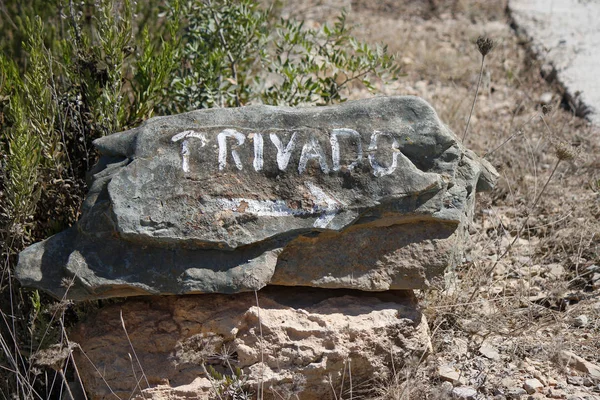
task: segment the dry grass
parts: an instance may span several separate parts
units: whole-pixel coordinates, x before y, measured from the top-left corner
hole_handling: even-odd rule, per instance
[[[528,53],[526,42],[511,29],[505,2],[467,1],[389,1],[375,2],[356,0],[349,2],[322,2],[310,10],[318,16],[318,7],[351,7],[350,20],[359,25],[359,37],[375,42],[387,42],[402,64],[404,76],[396,83],[381,88],[384,93],[418,95],[429,101],[456,134],[464,131],[477,82],[481,56],[474,45],[478,36],[487,35],[497,44],[485,61],[482,85],[465,144],[492,162],[502,176],[493,193],[481,195],[469,246],[469,257],[450,278],[447,286],[420,293],[422,305],[430,323],[435,353],[408,373],[403,371],[398,380],[384,385],[380,398],[393,399],[443,398],[449,394],[437,375],[436,366],[450,362],[464,372],[467,383],[479,389],[481,394],[492,396],[494,388],[504,390],[503,385],[509,377],[515,381],[538,374],[565,382],[568,369],[556,361],[560,350],[571,350],[593,362],[600,362],[600,289],[591,287],[589,267],[600,263],[600,165],[594,155],[600,150],[600,129],[575,116],[573,108],[564,104],[562,87],[542,79],[541,64]],[[501,356],[497,361],[482,356],[480,346],[490,342]],[[540,97],[547,92],[552,93],[552,101],[543,109]],[[576,326],[575,318],[584,314],[591,322],[585,326]],[[360,98],[368,94],[357,87],[351,97]]]

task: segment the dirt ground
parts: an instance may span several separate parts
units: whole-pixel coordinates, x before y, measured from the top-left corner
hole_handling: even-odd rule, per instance
[[[429,101],[458,137],[463,137],[482,61],[475,43],[480,34],[491,38],[496,45],[485,61],[480,91],[465,141],[467,146],[487,158],[497,169],[502,177],[493,193],[480,195],[468,255],[453,275],[449,273],[447,286],[419,292],[422,308],[429,321],[434,352],[425,359],[409,360],[389,382],[372,382],[384,399],[600,399],[600,206],[600,129],[575,115],[578,106],[565,100],[561,86],[552,80],[552,68],[535,60],[529,52],[527,40],[514,28],[505,1],[449,0],[382,0],[296,1],[289,12],[319,23],[346,8],[350,22],[358,25],[355,33],[367,42],[386,42],[390,51],[397,54],[403,74],[398,81],[380,86],[382,94],[420,96]],[[362,98],[371,94],[357,86],[349,97]]]

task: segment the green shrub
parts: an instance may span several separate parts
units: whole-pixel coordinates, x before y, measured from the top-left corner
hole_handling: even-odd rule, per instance
[[[183,31],[180,58],[180,67],[166,92],[166,102],[162,108],[164,112],[175,113],[204,108],[246,105],[257,94],[251,80],[258,78],[255,70],[267,43],[268,31],[268,11],[261,10],[256,3],[248,0],[241,1],[189,2],[183,7],[183,15],[187,16]]]
[[[384,46],[371,47],[354,39],[343,14],[332,27],[325,25],[318,29],[308,29],[299,21],[279,19],[273,9],[263,10],[255,1],[211,0],[197,1],[169,0],[97,0],[92,4],[67,0],[2,1],[0,72],[0,249],[3,262],[0,283],[0,334],[0,392],[15,394],[20,398],[46,398],[62,390],[60,385],[49,386],[32,363],[44,343],[61,342],[58,353],[66,356],[52,366],[62,378],[72,347],[63,328],[66,303],[53,304],[52,300],[36,292],[23,292],[12,276],[17,254],[27,245],[61,231],[75,222],[86,188],[86,173],[97,159],[91,142],[96,138],[135,126],[156,114],[178,113],[200,108],[240,106],[255,103],[283,105],[326,104],[344,101],[349,85],[358,82],[370,90],[372,77],[394,78],[397,70]]]
[[[384,77],[395,78],[398,70],[393,57],[388,54],[386,45],[377,45],[375,49],[365,43],[361,43],[351,36],[351,30],[346,23],[346,14],[342,13],[331,29],[326,23],[319,29],[305,29],[303,21],[281,20],[276,27],[276,36],[273,50],[263,56],[263,64],[271,75],[268,80],[272,81],[260,95],[261,100],[266,104],[283,105],[317,104],[322,105],[345,101],[343,94],[350,84],[360,81],[369,91],[376,91],[370,80],[374,77]]]
[[[344,14],[340,15],[332,29],[326,24],[319,29],[306,29],[303,22],[283,19],[275,20],[272,10],[261,10],[254,1],[245,0],[234,2],[226,1],[188,2],[182,15],[187,15],[181,52],[181,66],[167,91],[167,101],[160,111],[173,113],[202,108],[238,106],[257,102],[274,105],[329,104],[344,101],[343,91],[353,82],[360,82],[371,91],[375,90],[371,83],[373,77],[395,78],[398,70],[384,45],[378,46],[374,49],[365,43],[360,43],[352,37]]]

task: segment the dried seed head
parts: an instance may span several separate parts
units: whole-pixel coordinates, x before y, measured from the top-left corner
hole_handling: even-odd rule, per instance
[[[476,43],[479,51],[484,58],[493,48],[494,46],[494,43],[492,39],[485,37],[481,36],[477,39]]]
[[[554,142],[554,146],[555,154],[559,160],[564,161],[573,159],[576,155],[576,152],[574,148],[565,143],[559,142],[555,143]]]
[[[38,351],[33,357],[34,361],[36,365],[49,367],[57,371],[62,369],[67,359],[73,351],[74,349],[79,347],[78,343],[70,342],[67,347],[62,344],[54,344],[45,349]]]
[[[23,236],[25,232],[25,229],[23,225],[19,223],[16,223],[11,226],[10,227],[10,233],[15,236]]]
[[[63,314],[67,309],[71,307],[74,303],[72,300],[62,300],[62,301],[51,304],[48,306],[47,310],[50,314],[59,316]]]
[[[543,105],[542,107],[542,111],[543,115],[548,115],[552,110],[552,106],[550,105]]]
[[[555,156],[561,161],[566,161],[575,159],[579,157],[581,150],[577,144],[573,145],[554,135],[550,135],[548,138],[549,143],[553,148]]]
[[[61,287],[63,287],[67,289],[67,290],[71,288],[75,283],[75,278],[73,277],[66,277],[61,279]]]

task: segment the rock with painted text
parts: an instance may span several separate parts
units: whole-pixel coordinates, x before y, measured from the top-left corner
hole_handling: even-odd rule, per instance
[[[76,300],[148,294],[231,293],[260,289],[267,285],[307,286],[377,291],[426,287],[461,257],[467,227],[472,217],[476,191],[492,188],[497,175],[492,166],[464,147],[425,101],[415,97],[381,97],[328,107],[288,108],[265,106],[204,110],[148,120],[140,127],[96,140],[95,145],[102,157],[91,173],[92,180],[79,223],[72,228],[22,251],[16,273],[23,284],[41,288],[61,298],[65,293],[65,277],[69,282],[68,296]]]

